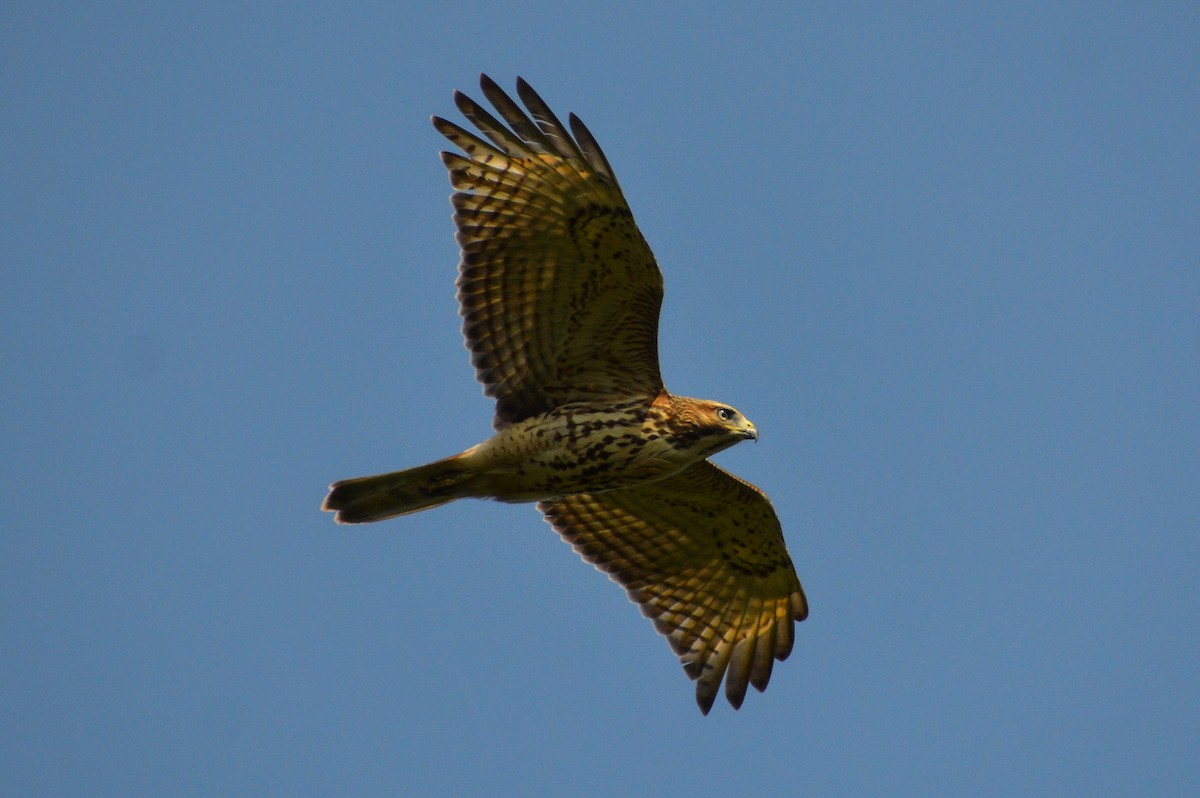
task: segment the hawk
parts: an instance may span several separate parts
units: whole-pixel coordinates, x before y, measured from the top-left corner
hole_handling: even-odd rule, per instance
[[[568,130],[526,82],[518,78],[517,93],[527,112],[485,74],[480,88],[504,122],[458,91],[454,103],[484,138],[437,116],[433,126],[465,154],[441,153],[455,191],[451,199],[461,252],[457,290],[465,340],[478,379],[496,403],[493,437],[459,454],[418,468],[335,482],[322,506],[341,523],[368,523],[411,513],[468,497],[535,503],[547,521],[583,558],[618,581],[669,642],[695,686],[697,704],[707,715],[724,680],[726,698],[736,710],[751,685],[764,691],[776,660],[784,660],[793,648],[794,622],[807,618],[807,603],[784,542],[778,517],[764,493],[706,459],[740,441],[758,439],[755,425],[726,403],[670,395],[662,384],[656,335],[663,290],[662,274],[631,213],[609,162],[582,121],[570,114]]]

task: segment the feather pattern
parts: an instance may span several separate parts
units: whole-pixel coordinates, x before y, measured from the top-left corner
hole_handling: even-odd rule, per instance
[[[466,154],[442,153],[454,188],[454,219],[461,251],[458,288],[464,335],[478,379],[496,402],[496,429],[571,402],[635,396],[653,397],[663,389],[657,354],[657,329],[663,278],[652,253],[640,233],[605,157],[582,123],[571,117],[578,142],[525,81],[518,82],[518,93],[533,119],[489,77],[481,77],[482,92],[499,114],[499,119],[466,95],[455,93],[457,107],[488,141],[436,116],[434,127]]]
[[[620,490],[572,496],[538,503],[548,522],[584,558],[619,582],[666,638],[697,686],[697,704],[707,714],[724,676],[728,701],[738,708],[749,685],[765,690],[775,660],[783,660],[791,653],[794,623],[807,617],[807,603],[788,554],[776,514],[763,492],[705,460],[671,477]]]

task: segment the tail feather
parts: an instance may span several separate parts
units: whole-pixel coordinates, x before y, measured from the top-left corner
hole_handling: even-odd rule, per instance
[[[472,474],[462,453],[430,464],[396,472],[344,480],[333,483],[322,506],[323,510],[336,512],[335,521],[346,524],[368,523],[411,513],[437,506],[469,495],[469,484]]]

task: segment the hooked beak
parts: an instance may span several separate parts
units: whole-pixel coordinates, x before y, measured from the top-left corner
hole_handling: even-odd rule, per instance
[[[747,426],[742,432],[743,438],[757,442],[758,438],[758,434],[756,429],[751,423],[747,421]]]

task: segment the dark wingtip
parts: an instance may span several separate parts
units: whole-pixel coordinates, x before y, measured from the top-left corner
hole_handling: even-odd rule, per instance
[[[456,89],[453,93],[453,100],[456,106],[464,115],[468,115],[468,110],[476,106],[476,103],[467,95],[461,91]]]
[[[734,710],[738,710],[743,703],[747,692],[748,685],[748,681],[742,681],[735,683],[726,683],[726,698]]]
[[[482,90],[484,91],[485,95],[490,91],[502,90],[498,83],[485,73],[481,72],[479,81]]]
[[[760,693],[764,692],[768,685],[771,676],[773,664],[775,660],[772,656],[764,671],[758,672],[751,677],[750,684]]]
[[[797,622],[801,622],[808,618],[809,612],[809,607],[807,598],[802,587],[799,587],[793,597],[793,601],[799,605],[793,607],[793,619]]]

